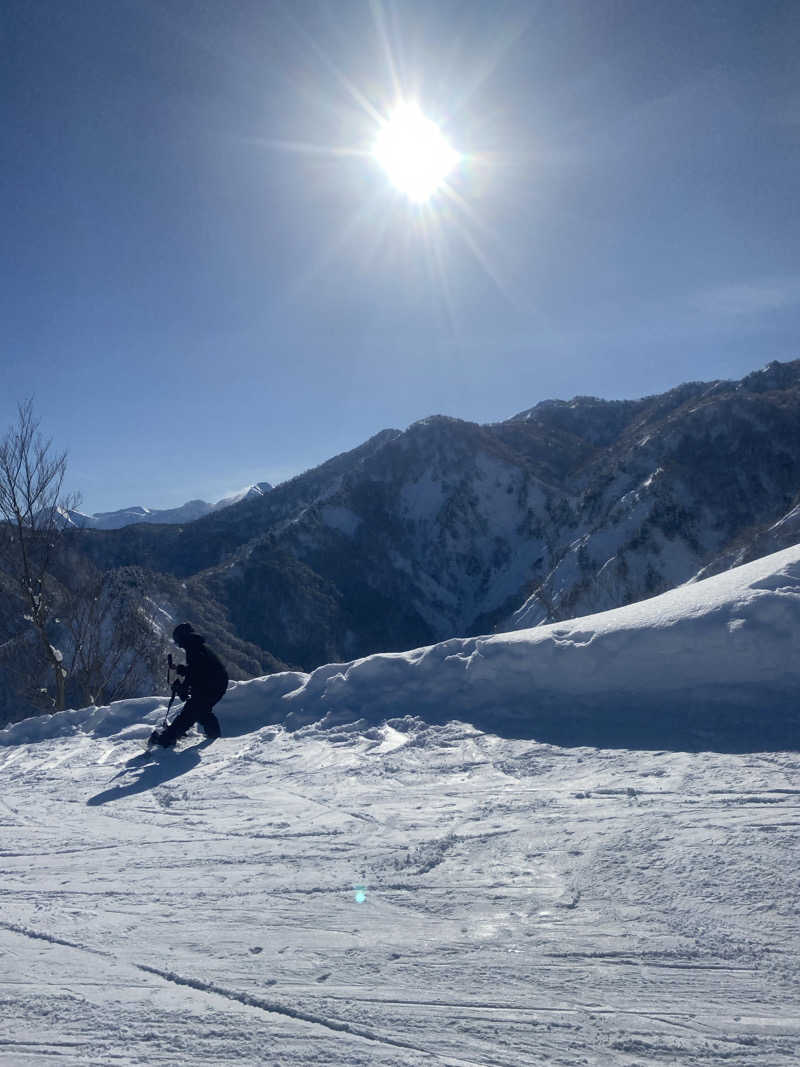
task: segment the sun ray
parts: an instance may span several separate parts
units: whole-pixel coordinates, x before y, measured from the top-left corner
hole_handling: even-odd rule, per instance
[[[380,0],[370,0],[370,7],[372,11],[373,19],[384,53],[392,84],[395,99],[403,99],[404,93],[390,43],[383,4]]]
[[[372,155],[368,149],[345,145],[339,146],[318,145],[313,143],[278,139],[269,139],[253,137],[246,139],[246,143],[257,145],[264,148],[305,155],[320,155],[338,158],[347,157],[357,157],[368,158]]]
[[[467,216],[474,225],[481,229],[483,233],[494,241],[499,243],[500,238],[496,231],[489,226],[449,182],[444,182],[442,186],[443,194],[449,198],[453,204]]]
[[[490,45],[483,61],[475,69],[472,76],[459,95],[453,109],[454,113],[460,111],[492,76],[505,56],[527,32],[534,18],[534,13],[529,10],[520,13],[515,19],[511,19],[502,26],[501,31]]]
[[[352,241],[360,226],[364,225],[370,215],[379,217],[378,205],[385,197],[385,193],[375,193],[356,210],[352,212],[331,238],[317,254],[312,264],[288,286],[287,299],[297,298],[328,268],[335,256],[345,248],[348,243]]]
[[[379,112],[369,100],[348,77],[344,74],[315,40],[297,21],[290,13],[286,11],[286,16],[292,23],[296,31],[306,42],[315,54],[329,70],[334,77],[364,112],[374,121],[379,124],[382,120]]]
[[[425,237],[429,274],[431,278],[432,290],[440,292],[450,334],[454,339],[460,337],[455,308],[455,303],[444,262],[443,243],[441,239],[441,228],[437,217],[431,216],[425,228]]]
[[[496,265],[492,263],[487,254],[480,246],[475,236],[470,230],[468,222],[478,225],[478,217],[467,210],[467,206],[451,186],[446,185],[443,191],[454,205],[464,212],[463,220],[453,215],[453,224],[459,234],[489,278],[493,281],[499,292],[515,307],[519,307],[520,303],[514,292],[513,288]],[[486,233],[491,236],[491,230],[486,226]]]

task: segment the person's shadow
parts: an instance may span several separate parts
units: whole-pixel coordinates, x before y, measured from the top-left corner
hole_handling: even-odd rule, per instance
[[[113,780],[129,774],[136,775],[132,779],[107,789],[86,800],[88,806],[98,806],[146,791],[188,772],[197,766],[201,760],[201,751],[212,743],[212,739],[207,739],[197,744],[177,752],[169,749],[156,749],[131,758]]]

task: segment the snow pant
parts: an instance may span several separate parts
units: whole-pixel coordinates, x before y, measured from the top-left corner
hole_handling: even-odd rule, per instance
[[[181,737],[196,723],[201,724],[208,738],[215,739],[221,737],[221,730],[219,722],[211,707],[219,700],[201,693],[197,695],[193,694],[173,721],[158,735],[157,743],[165,747],[171,746]]]

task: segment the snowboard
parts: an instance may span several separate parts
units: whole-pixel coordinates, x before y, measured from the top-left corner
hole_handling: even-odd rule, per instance
[[[201,735],[199,741],[197,735],[187,735],[177,740],[172,746],[163,747],[157,743],[150,744],[148,739],[144,744],[144,750],[142,755],[152,755],[173,753],[184,751],[189,748],[197,748],[206,747],[213,743],[217,738],[208,737]]]

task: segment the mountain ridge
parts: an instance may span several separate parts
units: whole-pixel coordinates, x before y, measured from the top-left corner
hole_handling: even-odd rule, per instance
[[[71,509],[65,514],[69,524],[80,529],[88,528],[110,530],[139,523],[158,524],[177,524],[193,521],[213,512],[232,506],[247,498],[262,496],[273,488],[270,482],[263,481],[247,487],[243,490],[212,503],[199,499],[194,499],[174,508],[152,509],[138,505],[107,512],[98,512],[88,515],[77,509]]]

